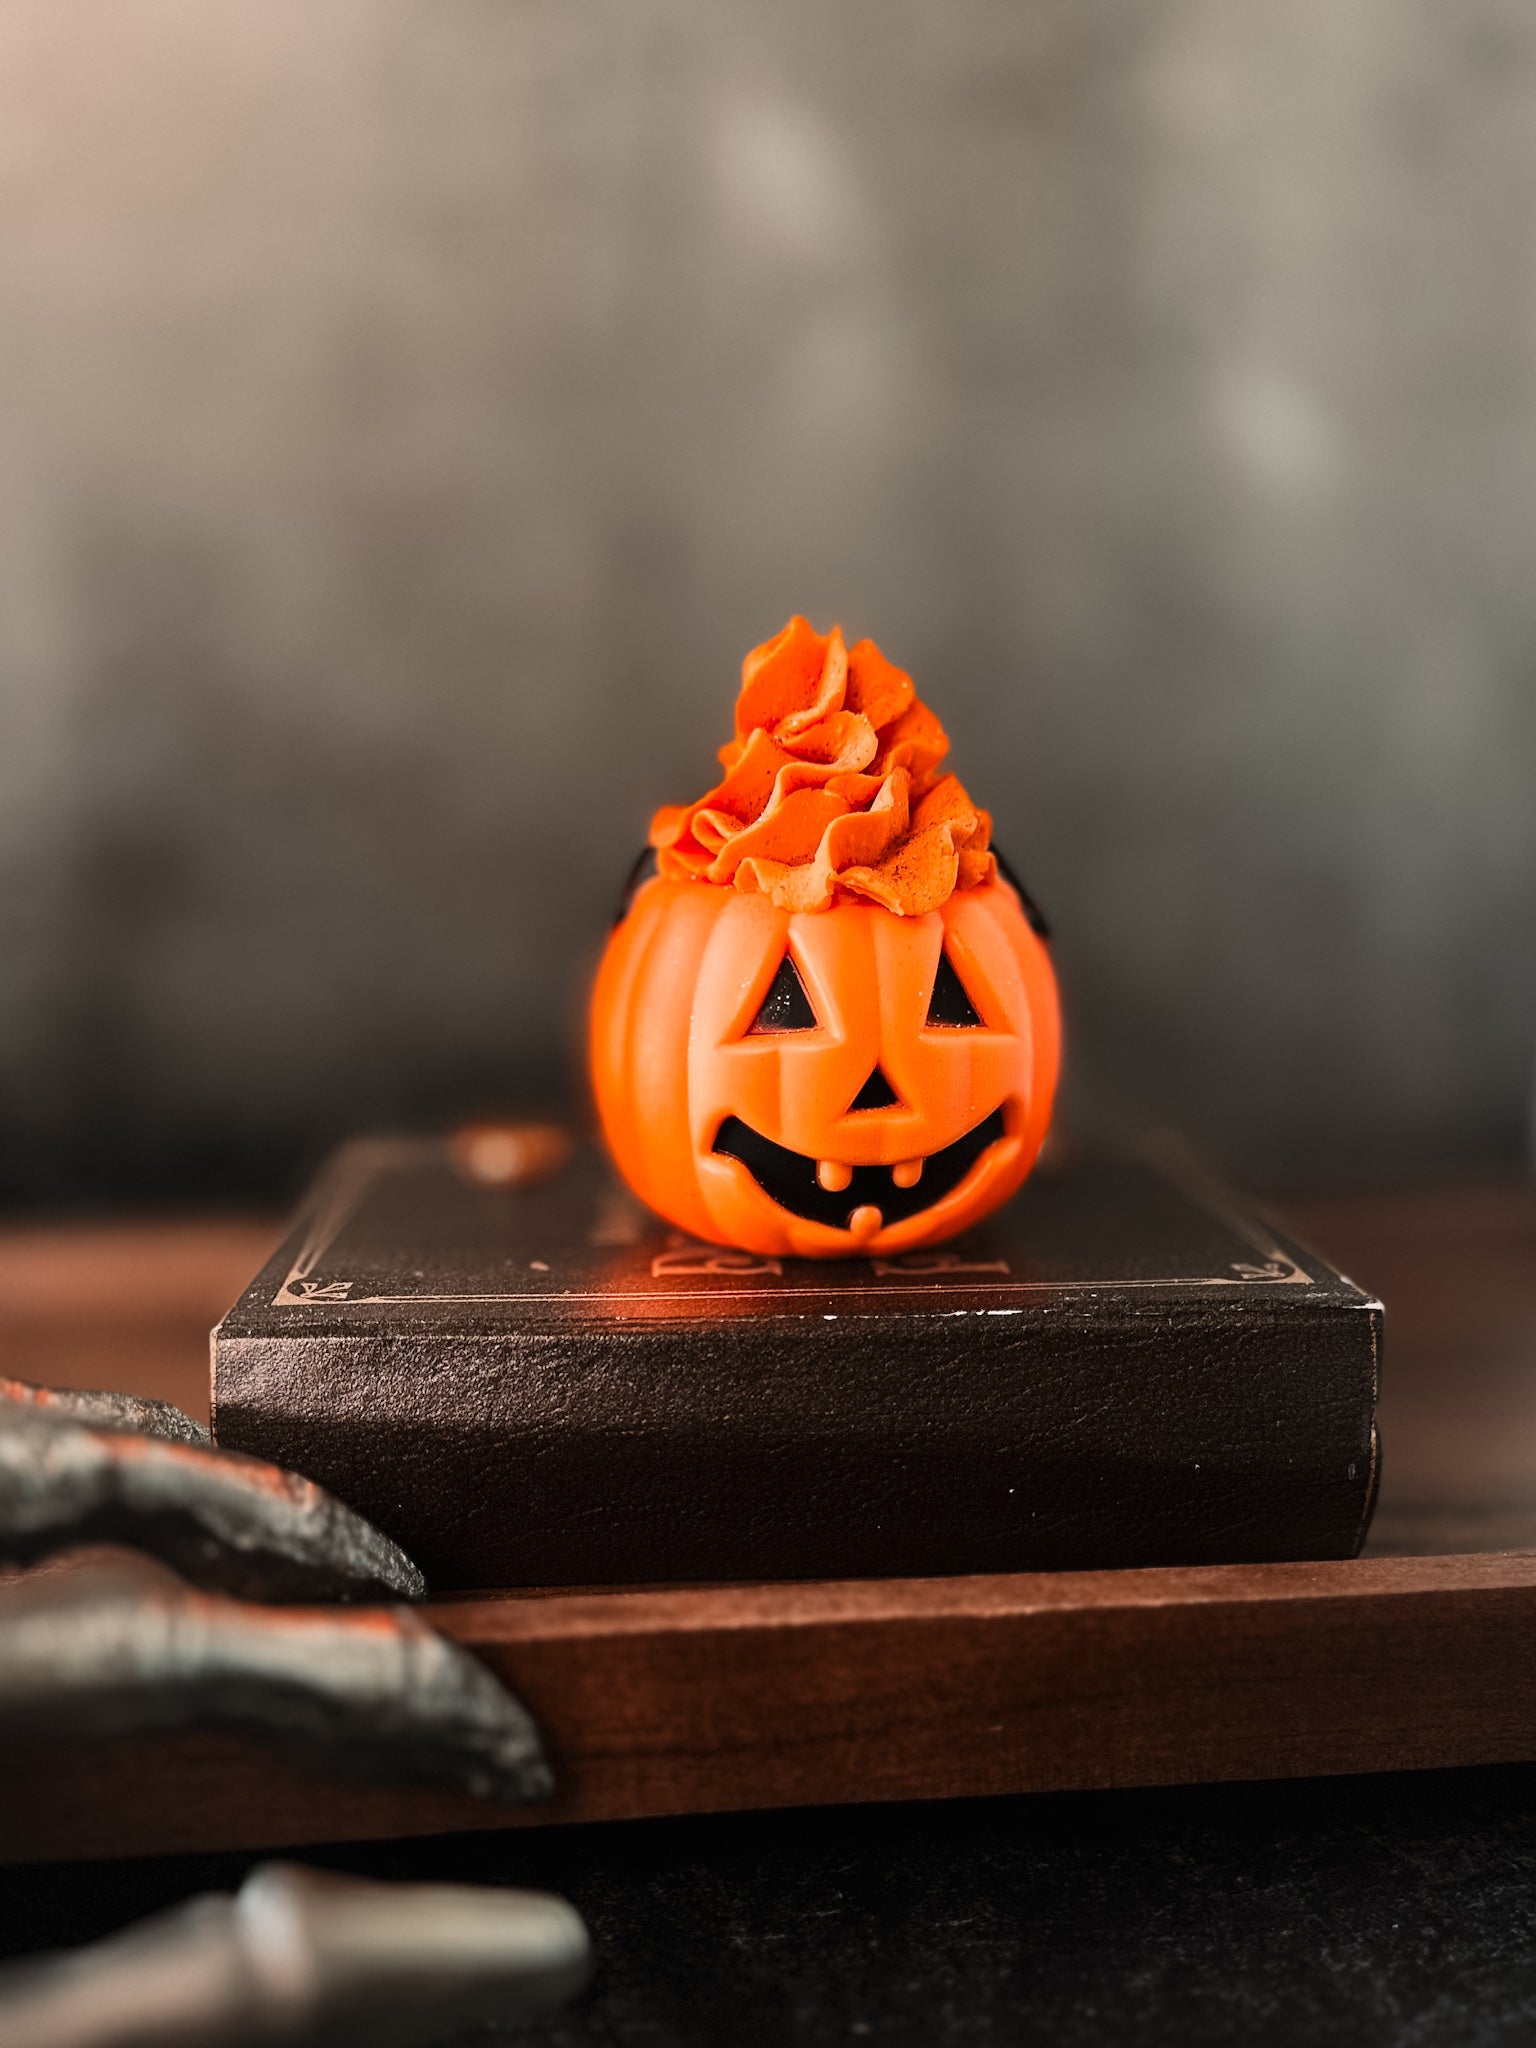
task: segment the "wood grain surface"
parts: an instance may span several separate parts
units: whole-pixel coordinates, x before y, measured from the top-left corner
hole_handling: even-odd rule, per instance
[[[0,1853],[13,1859],[310,1842],[490,1826],[790,1805],[1354,1772],[1536,1758],[1536,1557],[1478,1556],[1291,1565],[467,1599],[428,1607],[427,1616],[502,1672],[536,1713],[553,1753],[562,1791],[548,1807],[517,1814],[433,1794],[324,1782],[232,1738],[158,1739],[0,1758]]]
[[[1320,1196],[1291,1202],[1283,1212],[1293,1227],[1386,1304],[1385,1363],[1378,1417],[1383,1447],[1382,1487],[1367,1549],[1378,1556],[1536,1547],[1536,1184],[1524,1184],[1407,1190],[1368,1196]]]
[[[282,1233],[277,1220],[235,1218],[214,1220],[183,1219],[161,1223],[110,1222],[0,1228],[0,1373],[45,1384],[79,1388],[110,1388],[168,1400],[203,1422],[209,1420],[209,1331],[271,1253]]]

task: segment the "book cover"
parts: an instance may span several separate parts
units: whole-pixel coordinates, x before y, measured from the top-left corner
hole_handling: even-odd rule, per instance
[[[587,1150],[545,1184],[506,1193],[470,1183],[445,1140],[361,1140],[335,1157],[295,1232],[214,1332],[214,1428],[219,1443],[301,1470],[379,1523],[442,1588],[887,1576],[1350,1557],[1360,1548],[1374,1498],[1381,1306],[1178,1157],[1077,1158],[1039,1172],[1005,1208],[969,1234],[930,1252],[828,1263],[766,1257],[686,1240],[648,1214]]]

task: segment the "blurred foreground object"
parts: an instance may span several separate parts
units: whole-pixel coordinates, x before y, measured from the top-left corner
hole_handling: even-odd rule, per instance
[[[44,1386],[17,1379],[0,1379],[0,1402],[100,1429],[126,1431],[169,1442],[189,1444],[206,1448],[211,1444],[211,1431],[170,1402],[121,1391],[75,1389]]]
[[[197,1427],[172,1407],[106,1395],[66,1395],[0,1382],[0,1556],[22,1564],[78,1544],[123,1543],[152,1552],[191,1580],[243,1597],[302,1600],[420,1599],[426,1588],[421,1573],[390,1539],[320,1488],[299,1476],[186,1439]],[[106,1417],[102,1426],[88,1426],[97,1412]]]
[[[259,1603],[420,1599],[426,1583],[413,1562],[370,1523],[297,1474],[207,1447],[196,1425],[169,1405],[114,1393],[71,1393],[0,1381],[0,1563],[42,1567],[0,1582],[0,1735],[13,1743],[93,1738],[204,1726],[241,1729],[333,1773],[444,1783],[460,1791],[513,1803],[547,1796],[553,1784],[536,1729],[522,1704],[483,1666],[403,1606],[347,1611]],[[105,1543],[151,1554],[101,1559],[90,1550]]]
[[[107,1560],[75,1557],[0,1586],[0,1740],[52,1742],[204,1727],[241,1730],[327,1773],[387,1781],[430,1781],[511,1805],[548,1796],[554,1786],[536,1728],[520,1702],[473,1655],[443,1638],[408,1609],[338,1611],[264,1606],[197,1593],[156,1562],[134,1557]]]
[[[586,1985],[591,1967],[589,1936],[574,1907],[547,1893],[440,1886],[390,1886],[273,1864],[255,1870],[234,1898],[204,1895],[77,1954],[22,1963],[0,1973],[0,2036],[9,2048],[242,2048],[245,2043],[317,2048],[356,2043],[372,2048],[410,2048],[478,2023],[527,2020],[565,2001]]]

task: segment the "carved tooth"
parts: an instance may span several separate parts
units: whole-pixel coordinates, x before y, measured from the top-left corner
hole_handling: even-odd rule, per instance
[[[895,1164],[891,1170],[892,1179],[897,1187],[904,1190],[917,1186],[923,1171],[924,1161],[921,1157]]]
[[[841,1193],[849,1187],[852,1179],[852,1169],[848,1164],[830,1159],[821,1159],[817,1166],[817,1179],[822,1189],[831,1193]]]
[[[868,1242],[883,1226],[883,1214],[879,1208],[870,1204],[861,1204],[848,1217],[847,1227],[855,1242],[861,1245]]]

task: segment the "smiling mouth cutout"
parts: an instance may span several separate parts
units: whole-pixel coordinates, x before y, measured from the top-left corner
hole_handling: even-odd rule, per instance
[[[849,1176],[843,1186],[825,1186],[819,1160],[793,1151],[756,1132],[738,1117],[727,1117],[716,1136],[713,1152],[737,1159],[776,1204],[799,1218],[835,1229],[850,1230],[861,1240],[934,1206],[957,1187],[988,1148],[1007,1134],[1001,1107],[953,1143],[918,1162],[919,1172],[909,1180],[912,1162],[897,1165],[842,1167],[832,1177]]]

